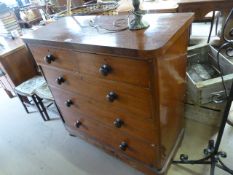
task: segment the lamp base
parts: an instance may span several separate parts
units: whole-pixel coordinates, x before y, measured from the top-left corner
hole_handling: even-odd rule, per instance
[[[150,26],[146,21],[142,20],[142,15],[135,15],[135,18],[133,20],[129,21],[129,24],[128,25],[130,30],[138,30],[148,28]]]

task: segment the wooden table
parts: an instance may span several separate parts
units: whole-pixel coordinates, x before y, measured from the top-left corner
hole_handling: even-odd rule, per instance
[[[147,11],[149,13],[173,13],[177,12],[178,5],[177,5],[176,1],[171,1],[155,0],[157,1],[145,2],[147,1],[142,1],[140,7],[143,10]],[[119,14],[120,13],[127,12],[133,10],[132,1],[130,0],[121,0],[119,3],[120,5],[117,10]]]
[[[219,25],[222,27],[223,27],[225,21],[227,16],[232,8],[233,8],[233,0],[179,0],[177,1],[178,7],[178,12],[194,12],[195,14],[194,22],[195,21],[202,21],[206,19],[205,17],[209,12],[214,11],[220,11],[222,16],[222,24]],[[206,42],[209,42],[211,36],[214,20],[214,16],[211,21],[210,33],[209,34],[208,41]],[[222,32],[223,32],[221,27],[221,32],[219,33],[220,37],[220,43],[224,42],[223,41]]]
[[[31,55],[23,42],[20,38],[14,40],[1,37],[0,38],[0,43],[4,46],[0,48],[0,67],[6,75],[2,77],[0,77],[1,85],[3,85],[4,89],[9,96],[9,97],[13,97],[14,95],[14,87],[18,85],[24,81],[32,77],[36,74],[36,70],[34,61]]]
[[[179,0],[177,1],[178,7],[178,12],[194,12],[195,14],[195,19],[193,19],[197,21],[200,20],[204,20],[202,19],[206,16],[205,15],[212,11],[221,11],[224,15],[228,14],[233,7],[233,1],[231,0]]]

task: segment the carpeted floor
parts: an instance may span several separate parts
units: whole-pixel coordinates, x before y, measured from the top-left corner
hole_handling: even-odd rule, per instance
[[[0,175],[142,175],[142,174],[115,158],[108,155],[102,151],[78,138],[70,137],[68,133],[61,122],[54,113],[49,114],[55,119],[47,122],[43,121],[38,113],[26,114],[22,106],[17,98],[9,99],[0,87]],[[186,122],[186,131],[184,140],[179,153],[189,153],[191,158],[198,158],[203,155],[202,151],[209,139],[215,135],[217,129],[190,120]],[[208,174],[208,166],[182,166],[172,165],[167,175],[201,175]],[[222,147],[226,151],[228,152],[228,157],[225,162],[233,168],[233,128],[228,126],[227,127],[224,136]],[[225,174],[220,171],[217,171],[216,175]]]

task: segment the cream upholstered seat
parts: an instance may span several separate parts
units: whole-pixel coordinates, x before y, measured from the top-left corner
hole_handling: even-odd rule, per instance
[[[43,87],[47,86],[47,85],[46,81],[43,76],[34,76],[34,77],[22,83],[16,87],[15,86],[15,91],[23,105],[23,106],[28,114],[29,112],[27,106],[25,103],[25,98],[31,97],[33,101],[41,115],[44,121],[50,120],[46,109],[42,101],[43,99],[44,98],[46,97],[46,99],[52,99],[52,95],[51,97],[48,91],[46,93],[43,91]],[[43,95],[39,95],[39,97],[36,93],[40,94],[44,94],[44,97],[41,96]],[[49,98],[48,98],[45,96],[49,96]]]
[[[43,99],[54,100],[54,99],[50,90],[47,84],[48,83],[44,84],[38,88],[36,89],[34,93],[39,97]]]
[[[32,96],[34,93],[36,89],[45,84],[46,84],[46,82],[43,76],[36,76],[22,83],[16,87],[15,86],[15,90],[17,93],[18,94],[25,96]]]

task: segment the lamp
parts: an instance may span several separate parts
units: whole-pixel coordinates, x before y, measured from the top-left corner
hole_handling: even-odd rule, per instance
[[[149,27],[149,25],[146,21],[145,22],[142,18],[145,13],[141,10],[139,6],[140,6],[140,0],[132,0],[132,3],[134,7],[134,9],[132,13],[134,14],[134,19],[130,20],[128,26],[129,24],[129,29],[132,30],[137,30],[144,29]]]

